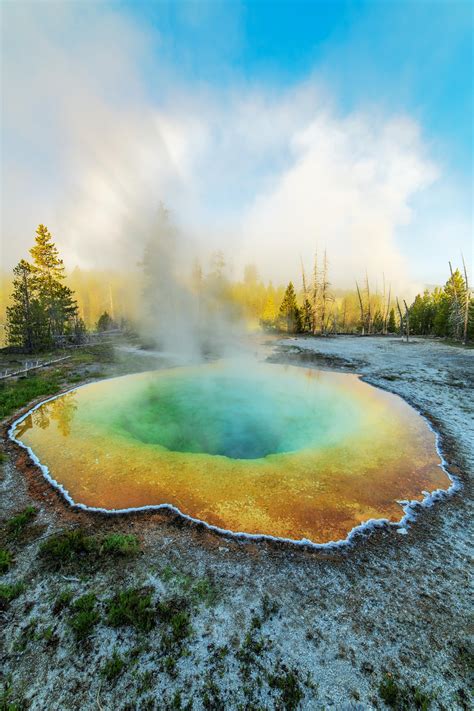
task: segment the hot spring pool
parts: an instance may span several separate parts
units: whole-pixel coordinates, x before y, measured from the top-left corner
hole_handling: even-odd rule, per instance
[[[224,362],[131,375],[87,385],[44,403],[16,423],[12,435],[35,455],[48,475],[67,492],[71,500],[86,507],[114,510],[169,504],[185,515],[225,530],[322,543],[344,539],[353,528],[371,519],[401,520],[403,513],[399,500],[422,500],[425,492],[448,488],[451,482],[441,466],[434,435],[423,418],[400,398],[364,383],[353,375],[266,364],[244,366]]]

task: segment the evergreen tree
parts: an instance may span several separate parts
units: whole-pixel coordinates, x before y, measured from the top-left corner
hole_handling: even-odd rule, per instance
[[[297,304],[295,291],[292,282],[290,282],[285,292],[285,294],[279,310],[279,317],[280,325],[289,333],[296,333],[301,331],[301,317],[300,310]]]
[[[301,309],[301,330],[306,333],[313,333],[313,309],[311,304],[308,298],[305,298],[303,305]]]
[[[384,321],[383,316],[380,310],[377,310],[374,315],[372,325],[372,332],[375,333],[383,333],[384,327]]]
[[[41,223],[36,232],[35,244],[30,251],[33,261],[37,291],[40,303],[45,314],[47,323],[48,338],[52,341],[66,333],[70,324],[77,316],[77,305],[74,299],[72,290],[62,283],[65,278],[65,271],[63,262],[59,257],[58,251],[47,228]]]
[[[30,353],[47,345],[45,316],[37,295],[37,286],[34,268],[25,260],[21,260],[14,269],[13,292],[11,298],[12,304],[7,307],[7,338],[10,345],[24,349]]]
[[[102,315],[99,318],[97,324],[97,332],[105,332],[115,328],[115,323],[107,311],[104,311]]]
[[[61,282],[65,279],[63,263],[53,242],[50,234],[45,226],[39,225],[34,246],[30,251],[35,263],[31,264],[22,259],[14,269],[13,292],[11,297],[12,303],[7,309],[7,335],[9,344],[31,352],[50,347],[58,343],[58,337],[72,337],[75,341],[82,340],[85,330],[84,322],[78,316],[78,309],[71,289]]]
[[[388,322],[387,331],[390,333],[395,333],[397,329],[395,314],[394,308],[393,307],[390,311]]]
[[[445,292],[449,300],[448,335],[452,336],[455,340],[460,340],[462,335],[464,323],[464,311],[465,301],[468,297],[464,279],[458,269],[453,272],[451,269],[451,275],[445,286]]]

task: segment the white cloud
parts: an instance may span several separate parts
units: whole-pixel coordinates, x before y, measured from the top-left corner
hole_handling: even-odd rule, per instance
[[[24,5],[11,3],[4,13],[4,136],[5,144],[2,228],[7,266],[26,254],[38,222],[45,222],[54,233],[69,265],[137,264],[153,211],[161,199],[171,207],[188,238],[183,251],[190,254],[189,240],[205,251],[221,247],[237,266],[255,260],[264,275],[280,281],[298,277],[300,255],[310,264],[315,247],[327,247],[334,282],[350,281],[366,272],[403,283],[411,276],[396,234],[411,223],[414,198],[434,181],[438,172],[426,155],[419,126],[409,117],[387,117],[370,111],[341,117],[333,108],[315,78],[283,92],[266,86],[215,88],[171,83],[159,56],[152,57],[152,41],[147,32],[107,5],[89,5],[86,13],[74,3]],[[158,73],[150,78],[152,59]]]

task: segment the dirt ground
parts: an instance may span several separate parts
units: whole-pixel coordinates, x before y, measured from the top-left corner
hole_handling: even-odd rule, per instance
[[[7,425],[3,427],[5,459],[1,484],[1,547],[11,551],[14,561],[0,580],[1,585],[23,584],[17,596],[0,606],[2,633],[1,664],[4,686],[0,709],[275,709],[471,709],[473,657],[470,570],[471,557],[470,528],[472,510],[471,477],[474,470],[473,351],[422,339],[406,344],[395,338],[300,338],[272,341],[259,353],[276,361],[357,372],[369,382],[399,394],[426,416],[440,434],[440,446],[450,472],[463,483],[459,491],[427,508],[421,507],[405,536],[386,526],[356,536],[349,546],[336,550],[318,551],[268,542],[245,542],[215,534],[164,512],[107,517],[71,509],[49,486],[24,453],[6,439]],[[140,543],[140,553],[119,558],[103,553],[80,557],[53,569],[39,549],[59,531],[80,528],[99,541],[111,531],[135,535]],[[110,600],[116,592],[132,588],[147,592],[161,611],[151,629],[137,629],[131,620],[118,627],[110,623]],[[97,616],[86,639],[79,641],[73,633],[77,597],[93,593]],[[14,537],[6,521],[30,503],[39,511],[20,535]],[[95,377],[91,370],[75,371],[76,381]],[[101,376],[117,372],[117,366],[101,365]],[[118,372],[135,369],[131,360],[126,361]],[[178,610],[172,621],[162,610]]]

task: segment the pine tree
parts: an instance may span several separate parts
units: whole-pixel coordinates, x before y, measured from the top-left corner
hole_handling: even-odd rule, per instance
[[[449,301],[449,315],[448,319],[449,335],[459,341],[463,333],[465,302],[468,297],[464,280],[458,268],[453,272],[450,262],[451,275],[446,284],[444,289]]]
[[[306,298],[301,309],[301,331],[308,333],[313,333],[313,310],[311,304],[307,298]]]
[[[387,329],[388,333],[395,333],[397,329],[395,314],[394,308],[391,308],[388,321]]]
[[[10,345],[24,349],[28,352],[32,352],[48,345],[47,338],[47,326],[44,312],[37,295],[37,284],[34,267],[25,260],[21,260],[14,269],[13,292],[11,298],[12,303],[7,309],[7,338]]]
[[[105,332],[115,328],[115,323],[107,311],[104,311],[102,315],[99,318],[97,324],[97,332]]]
[[[48,335],[49,339],[54,342],[57,337],[65,334],[71,324],[77,316],[78,309],[71,290],[62,283],[65,278],[65,270],[63,262],[48,230],[44,225],[40,224],[36,232],[35,245],[31,248],[30,253],[33,258],[33,265],[39,301],[46,316]]]
[[[301,332],[301,317],[300,310],[297,304],[295,291],[292,282],[290,282],[285,292],[285,294],[279,310],[279,318],[281,326],[289,333]]]

